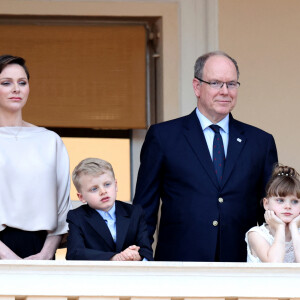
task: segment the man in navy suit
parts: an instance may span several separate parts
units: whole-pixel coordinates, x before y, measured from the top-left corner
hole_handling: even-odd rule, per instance
[[[103,160],[95,158],[89,158],[80,162],[73,171],[72,178],[78,193],[79,200],[86,204],[81,206],[76,209],[69,211],[67,218],[69,225],[69,232],[67,244],[67,254],[66,258],[69,260],[103,260],[126,261],[153,260],[152,248],[148,239],[148,234],[146,225],[141,207],[136,206],[116,200],[117,188],[117,184],[111,164]]]
[[[265,187],[277,158],[276,146],[272,135],[252,126],[235,120],[230,113],[237,103],[239,70],[236,61],[225,53],[218,51],[205,54],[197,59],[194,72],[193,86],[197,101],[197,107],[190,115],[151,126],[148,131],[141,152],[141,162],[133,204],[140,204],[145,212],[149,235],[151,242],[158,222],[158,212],[161,200],[162,201],[155,260],[166,261],[208,261],[241,262],[246,261],[246,244],[244,240],[246,231],[263,219],[263,211],[259,204],[265,193]],[[213,163],[218,154],[221,158],[220,163]],[[209,126],[218,125],[217,133]],[[215,154],[213,147],[221,147]]]

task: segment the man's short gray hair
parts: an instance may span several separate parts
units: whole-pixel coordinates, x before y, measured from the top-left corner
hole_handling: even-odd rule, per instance
[[[237,80],[239,77],[239,69],[236,60],[231,57],[226,53],[222,51],[214,51],[205,54],[199,57],[196,61],[194,68],[194,77],[196,77],[202,79],[204,66],[208,59],[213,56],[222,56],[226,57],[230,60],[232,61],[235,66],[237,73]]]

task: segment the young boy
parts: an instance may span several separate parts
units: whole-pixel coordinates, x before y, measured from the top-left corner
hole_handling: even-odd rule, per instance
[[[87,158],[80,162],[75,168],[72,174],[72,179],[77,190],[77,194],[80,201],[88,205],[83,205],[73,210],[69,211],[67,218],[69,225],[69,230],[66,260],[101,260],[126,261],[153,260],[153,254],[151,246],[148,239],[147,227],[143,215],[142,209],[138,206],[136,206],[116,200],[117,190],[117,184],[111,164],[103,160],[95,158]]]

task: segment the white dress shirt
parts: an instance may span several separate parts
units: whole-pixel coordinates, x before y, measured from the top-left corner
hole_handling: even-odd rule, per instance
[[[115,203],[112,208],[107,212],[105,211],[97,210],[97,211],[105,221],[109,229],[115,243],[116,243],[117,236],[116,235],[116,218],[115,207]],[[143,258],[142,261],[149,261],[145,258]]]
[[[196,109],[196,113],[203,131],[208,147],[210,153],[211,159],[213,156],[213,142],[215,133],[214,132],[209,126],[215,123],[213,123],[202,114],[201,113],[197,107]],[[227,155],[227,151],[229,139],[229,115],[226,116],[226,117],[216,124],[215,125],[221,126],[220,127],[220,133],[222,137],[224,148],[225,158]]]
[[[99,213],[106,223],[109,229],[113,239],[116,244],[116,220],[115,207],[115,203],[112,208],[108,211],[97,210],[98,214]]]

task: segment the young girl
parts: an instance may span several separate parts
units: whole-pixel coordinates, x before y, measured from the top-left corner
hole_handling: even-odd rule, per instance
[[[264,216],[266,223],[260,226],[253,227],[246,233],[247,251],[247,262],[286,262],[284,263],[300,262],[300,184],[299,175],[292,167],[278,165],[274,168],[272,176],[267,186],[267,196],[263,200],[263,204],[266,211]]]

